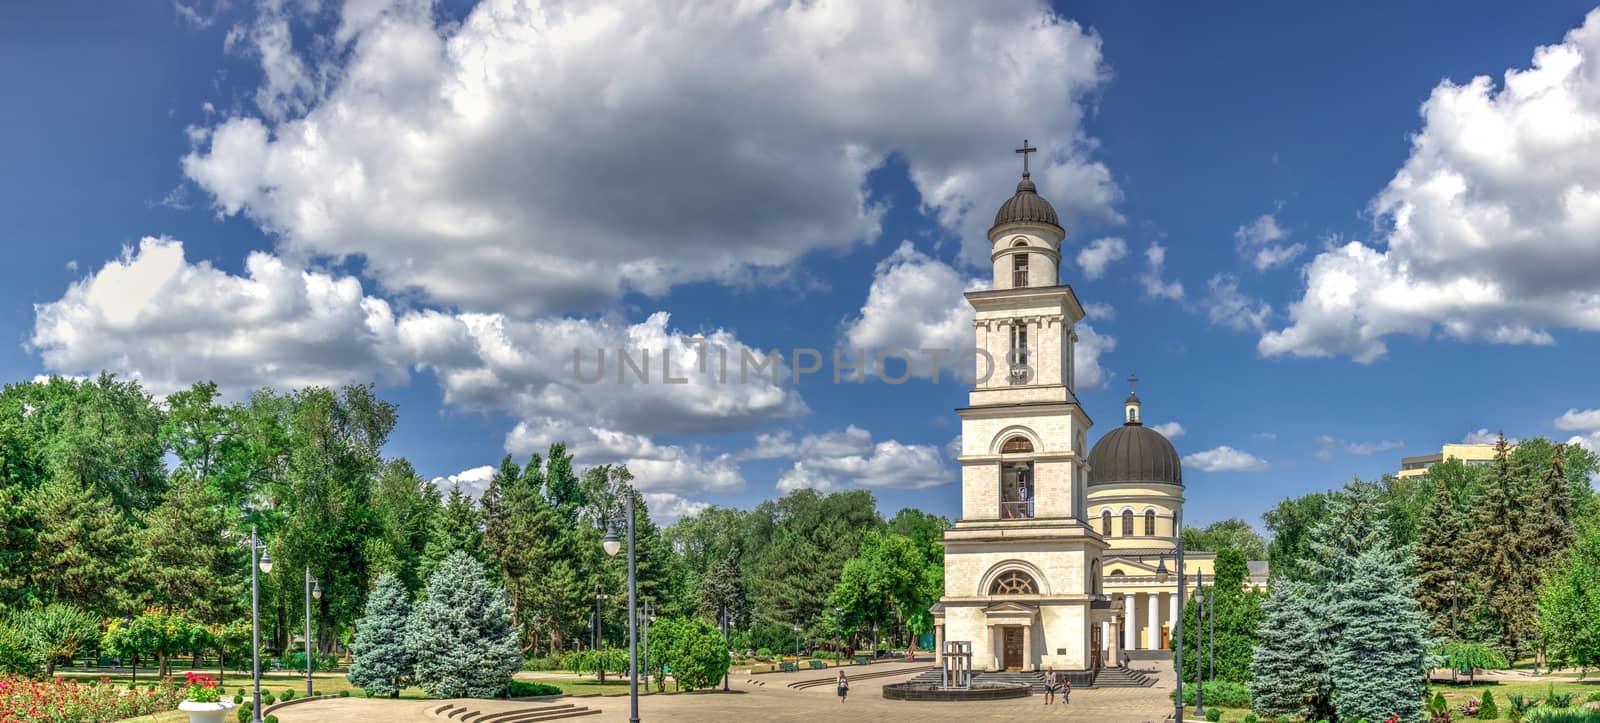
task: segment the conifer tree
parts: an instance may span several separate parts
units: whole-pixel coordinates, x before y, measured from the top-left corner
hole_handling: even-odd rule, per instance
[[[1600,520],[1588,519],[1579,528],[1577,538],[1569,548],[1564,559],[1550,571],[1549,578],[1541,591],[1538,610],[1542,636],[1549,643],[1554,659],[1588,669],[1600,667]]]
[[[33,490],[28,499],[38,516],[37,557],[37,588],[44,601],[66,603],[97,614],[112,614],[122,609],[126,600],[126,563],[131,547],[124,517],[108,496],[69,478],[58,477]]]
[[[407,628],[411,612],[410,602],[404,585],[395,574],[384,574],[379,579],[366,604],[364,617],[358,622],[352,649],[354,660],[346,674],[350,682],[373,696],[397,697],[400,690],[409,684],[415,669],[415,658],[407,641]]]
[[[496,697],[506,690],[514,674],[521,666],[521,656],[504,591],[490,584],[480,564],[464,551],[457,550],[442,562],[429,579],[424,600],[418,604],[407,623],[406,642],[416,660],[415,674],[418,685],[431,697]]]
[[[1538,570],[1533,555],[1531,535],[1536,531],[1528,501],[1529,474],[1521,459],[1513,456],[1502,434],[1497,442],[1495,461],[1483,481],[1483,491],[1474,508],[1472,533],[1468,549],[1476,576],[1485,582],[1484,594],[1474,596],[1472,616],[1481,624],[1486,641],[1496,646],[1508,659],[1516,660],[1536,635],[1535,605]]]
[[[228,520],[213,494],[200,480],[182,476],[164,493],[159,504],[145,518],[145,528],[134,533],[138,558],[134,561],[145,605],[168,614],[181,613],[201,622],[218,623],[233,619],[238,615],[245,578],[237,572],[244,567],[238,545],[228,540]]]
[[[1329,612],[1343,626],[1332,651],[1330,673],[1340,720],[1387,720],[1396,715],[1403,721],[1420,720],[1423,714],[1424,674],[1426,647],[1426,622],[1411,595],[1415,583],[1405,574],[1405,567],[1385,544],[1362,550],[1353,561],[1350,578],[1344,582]]]
[[[454,483],[444,505],[434,517],[433,524],[426,546],[419,572],[423,579],[431,578],[433,571],[456,551],[466,552],[473,560],[481,562],[483,541],[482,519],[475,501],[462,491],[459,483]]]
[[[1463,550],[1463,519],[1444,477],[1433,478],[1434,491],[1425,515],[1415,555],[1415,570],[1417,577],[1416,597],[1430,621],[1433,634],[1445,640],[1460,641],[1465,640],[1461,618],[1468,610],[1463,590],[1471,576]]]
[[[1309,719],[1319,704],[1319,697],[1328,687],[1327,671],[1322,664],[1321,642],[1314,608],[1316,599],[1309,584],[1280,579],[1262,604],[1264,619],[1260,627],[1261,642],[1255,649],[1251,664],[1253,676],[1250,684],[1251,710],[1263,716],[1284,716]]]

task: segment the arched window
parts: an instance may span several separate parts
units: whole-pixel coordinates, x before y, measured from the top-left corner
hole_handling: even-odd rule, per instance
[[[1116,569],[1118,570],[1113,570],[1110,574],[1110,576],[1118,577],[1126,575],[1124,571],[1120,569]]]
[[[1017,253],[1013,255],[1013,288],[1024,288],[1028,286],[1028,254],[1024,253]]]
[[[1156,514],[1154,510],[1146,510],[1144,516],[1144,527],[1146,536],[1156,536]]]
[[[1001,574],[992,584],[989,595],[1014,595],[1037,594],[1037,589],[1033,579],[1028,575],[1020,571],[1011,570]]]
[[[1122,536],[1134,536],[1134,515],[1131,509],[1122,511]]]
[[[1108,509],[1104,509],[1101,514],[1101,532],[1103,536],[1108,537],[1112,536],[1112,512]]]
[[[1002,454],[1019,453],[1032,453],[1034,449],[1029,439],[1019,435],[1008,438],[1003,444],[1001,450]]]

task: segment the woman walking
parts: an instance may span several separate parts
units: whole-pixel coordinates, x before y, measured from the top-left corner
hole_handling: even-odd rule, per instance
[[[838,669],[836,675],[836,682],[837,694],[842,705],[844,703],[847,695],[849,686],[847,677],[842,669]]]

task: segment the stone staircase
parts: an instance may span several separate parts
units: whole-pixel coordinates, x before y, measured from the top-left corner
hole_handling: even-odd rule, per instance
[[[1102,669],[1097,674],[1091,687],[1102,688],[1148,687],[1154,684],[1154,679],[1139,671],[1119,667]],[[986,672],[978,671],[973,673],[973,681],[996,682],[1027,684],[1033,693],[1042,695],[1044,691],[1044,672]],[[940,670],[935,669],[923,672],[912,678],[910,682],[938,685],[941,681]]]
[[[471,701],[446,703],[431,710],[432,717],[442,720],[466,723],[534,723],[601,714],[602,711],[576,705],[571,703],[557,704],[535,704],[511,710],[495,712],[487,712],[477,709]]]
[[[1096,676],[1094,682],[1094,688],[1114,688],[1149,687],[1153,685],[1155,680],[1139,671],[1121,667],[1101,669]]]

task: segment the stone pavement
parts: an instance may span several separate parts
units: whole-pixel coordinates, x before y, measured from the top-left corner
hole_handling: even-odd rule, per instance
[[[730,694],[719,691],[689,694],[646,696],[640,698],[640,718],[651,723],[704,723],[720,721],[762,721],[795,722],[878,720],[944,723],[970,723],[984,721],[1032,721],[1052,719],[1117,723],[1152,723],[1169,718],[1173,675],[1169,669],[1156,672],[1158,682],[1153,688],[1083,689],[1073,692],[1070,704],[1044,707],[1041,695],[1018,700],[978,703],[941,703],[892,701],[881,698],[882,685],[905,679],[900,677],[853,682],[847,702],[840,704],[831,685],[796,691],[785,686],[789,682],[820,677],[819,671],[755,676],[766,685],[752,685],[750,675],[734,679]],[[428,713],[442,702],[344,698],[287,707],[276,713],[282,723],[416,723],[439,720]],[[564,698],[558,700],[603,711],[600,715],[574,719],[578,721],[627,721],[629,708],[627,696]],[[476,708],[492,712],[524,707],[527,703],[500,701],[476,701]]]

